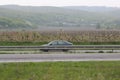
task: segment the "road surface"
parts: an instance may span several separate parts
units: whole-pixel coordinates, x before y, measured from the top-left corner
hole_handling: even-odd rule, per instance
[[[1,64],[3,62],[47,62],[62,61],[120,61],[120,53],[83,53],[81,54],[0,54],[0,60]]]

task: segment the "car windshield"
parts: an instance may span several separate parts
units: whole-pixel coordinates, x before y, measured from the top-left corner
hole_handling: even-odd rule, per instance
[[[51,41],[51,42],[47,44],[49,45],[58,45],[58,42],[56,41]]]

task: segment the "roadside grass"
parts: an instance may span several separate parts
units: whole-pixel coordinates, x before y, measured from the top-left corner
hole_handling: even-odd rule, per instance
[[[120,45],[120,42],[73,42],[74,45]]]
[[[47,44],[47,42],[1,42],[0,40],[0,46],[41,46],[39,45]]]
[[[49,62],[33,63],[0,63],[0,80],[120,80],[120,61],[91,61],[89,62]]]
[[[3,41],[5,42],[0,41],[0,46],[38,46],[49,43],[50,42],[7,42]],[[120,45],[120,42],[71,42],[75,45]]]

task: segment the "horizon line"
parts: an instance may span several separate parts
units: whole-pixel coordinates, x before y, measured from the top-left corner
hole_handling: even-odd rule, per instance
[[[107,7],[116,8],[120,8],[120,6],[111,6],[99,5],[67,5],[61,6],[49,5],[27,5],[15,4],[0,4],[0,6],[24,6],[28,7],[26,6],[39,7],[45,6],[54,7],[61,7],[72,6],[70,7],[78,6],[83,7],[81,6],[86,7]]]

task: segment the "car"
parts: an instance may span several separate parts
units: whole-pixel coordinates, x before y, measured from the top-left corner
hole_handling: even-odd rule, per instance
[[[50,47],[62,47],[69,46],[73,45],[73,43],[63,40],[55,40],[53,41],[52,41],[47,44],[43,45],[43,46]],[[49,49],[42,49],[42,51],[44,51],[48,52]],[[62,49],[62,51],[68,51],[68,49]],[[53,49],[56,50],[58,49]],[[58,50],[60,50],[59,48]],[[50,50],[51,50],[51,49],[50,48]]]
[[[72,43],[67,41],[61,40],[54,40],[56,41],[52,41],[47,44],[43,45],[44,46],[62,46],[73,45]]]

